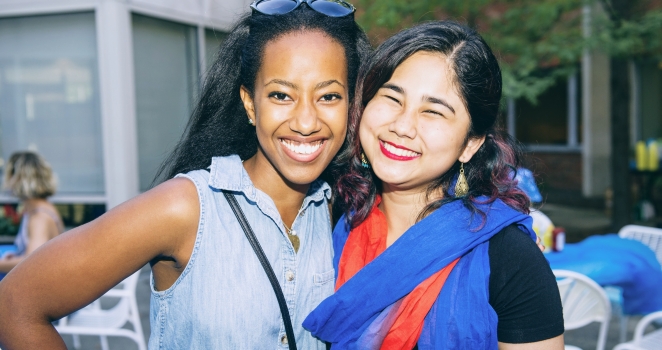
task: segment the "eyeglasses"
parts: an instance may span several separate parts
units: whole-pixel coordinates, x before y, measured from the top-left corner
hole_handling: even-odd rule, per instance
[[[355,12],[355,7],[346,1],[340,0],[255,0],[250,6],[253,10],[266,15],[280,15],[288,13],[299,7],[302,3],[306,3],[310,8],[317,12],[330,17],[343,17],[351,14]]]

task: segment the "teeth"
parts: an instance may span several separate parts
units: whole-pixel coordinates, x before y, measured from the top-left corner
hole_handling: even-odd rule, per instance
[[[291,151],[298,154],[307,155],[314,153],[320,148],[323,142],[322,141],[318,141],[310,143],[303,143],[297,142],[290,140],[281,139],[280,142],[287,148]]]
[[[386,150],[398,156],[405,157],[417,157],[421,155],[419,153],[403,149],[397,148],[388,143],[384,142],[383,141],[383,145]]]

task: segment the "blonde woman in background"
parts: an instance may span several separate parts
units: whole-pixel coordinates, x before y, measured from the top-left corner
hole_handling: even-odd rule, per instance
[[[47,198],[53,195],[56,190],[56,182],[50,165],[38,154],[28,151],[13,153],[7,164],[3,182],[4,188],[11,191],[13,195],[19,198],[23,207],[23,215],[15,241],[16,251],[4,255],[0,260],[0,278],[3,277],[27,256],[33,252],[39,247],[62,232],[64,227],[62,220],[54,205],[48,202]]]

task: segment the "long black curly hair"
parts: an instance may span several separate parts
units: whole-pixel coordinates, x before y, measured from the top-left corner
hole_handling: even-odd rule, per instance
[[[343,46],[348,67],[348,83],[350,87],[350,101],[352,100],[358,69],[362,61],[370,52],[370,45],[366,35],[354,20],[353,16],[338,18],[329,17],[314,11],[304,4],[292,12],[282,15],[266,15],[258,13],[247,15],[240,19],[220,48],[215,62],[208,73],[197,105],[191,116],[181,139],[161,166],[155,178],[155,183],[169,179],[177,174],[207,168],[211,163],[212,157],[234,155],[239,155],[242,160],[252,157],[257,151],[258,144],[255,128],[247,123],[248,118],[240,96],[240,88],[243,84],[252,95],[256,76],[261,66],[264,49],[267,43],[291,32],[317,30],[325,33]]]

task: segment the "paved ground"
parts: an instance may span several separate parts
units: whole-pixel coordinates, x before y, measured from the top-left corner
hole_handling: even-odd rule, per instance
[[[610,233],[610,220],[602,210],[584,209],[574,207],[570,207],[546,203],[539,210],[546,214],[556,226],[563,226],[566,230],[566,238],[569,243],[579,242],[590,235],[599,234]]]
[[[540,209],[548,215],[557,226],[564,226],[568,235],[568,241],[575,242],[590,234],[608,233],[609,220],[601,211],[586,209],[570,208],[551,204],[547,204]],[[150,295],[149,284],[149,267],[143,267],[137,289],[137,298],[141,316],[145,339],[149,338],[149,299]],[[596,348],[599,327],[596,323],[577,330],[567,331],[565,335],[566,344],[571,344],[586,350]],[[619,334],[618,319],[613,317],[610,323],[606,349],[612,349],[619,341]],[[109,343],[112,350],[125,350],[138,349],[133,341],[117,338],[110,338]],[[101,349],[98,337],[81,337],[82,349]],[[629,321],[627,340],[631,339],[637,321],[642,317],[631,317]],[[71,337],[64,337],[69,348],[74,349]]]

